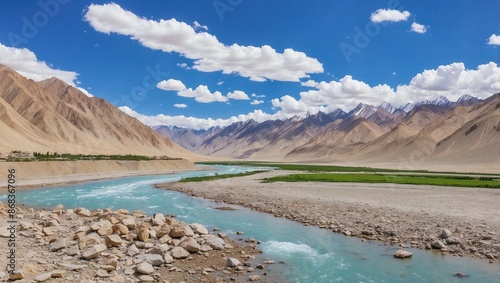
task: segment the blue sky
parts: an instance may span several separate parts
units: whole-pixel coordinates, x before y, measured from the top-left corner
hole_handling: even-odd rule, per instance
[[[56,76],[98,97],[104,98],[147,124],[163,124],[201,128],[250,119],[261,121],[323,111],[328,112],[339,107],[347,111],[362,102],[374,105],[387,101],[397,106],[410,102],[437,98],[442,95],[453,101],[464,94],[486,97],[500,90],[500,2],[496,0],[476,1],[469,0],[445,1],[377,1],[342,0],[309,2],[303,1],[221,0],[201,1],[188,0],[164,1],[93,1],[41,0],[3,3],[0,12],[0,63],[6,64],[28,77],[38,80]]]

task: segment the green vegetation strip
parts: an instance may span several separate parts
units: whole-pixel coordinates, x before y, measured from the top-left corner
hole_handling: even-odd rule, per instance
[[[247,166],[261,167],[265,166],[277,168],[283,170],[299,171],[318,172],[331,172],[376,173],[420,173],[418,174],[426,173],[430,174],[467,175],[477,175],[500,176],[499,174],[464,173],[454,172],[438,171],[416,170],[402,170],[378,168],[362,167],[337,166],[333,165],[318,165],[296,164],[269,163],[267,162],[255,162],[235,161],[233,162],[203,162],[199,164],[220,165]]]
[[[30,160],[8,160],[11,161],[65,161],[88,160],[113,160],[136,161],[140,161],[163,160],[179,160],[179,158],[172,158],[165,156],[155,157],[140,155],[133,155],[129,154],[125,155],[90,155],[80,154],[58,153],[57,152],[51,153],[43,153],[33,152],[34,158]]]
[[[194,177],[190,177],[181,179],[179,182],[195,182],[210,181],[214,180],[231,178],[236,177],[248,176],[253,175],[258,173],[267,172],[262,170],[260,171],[254,171],[241,173],[233,174],[223,174],[219,175],[217,174],[212,176]]]
[[[465,187],[488,188],[500,188],[500,181],[490,178],[449,176],[425,175],[395,175],[373,174],[291,174],[293,175],[279,176],[264,179],[263,182],[347,182],[370,183],[386,183],[403,184],[426,185]]]

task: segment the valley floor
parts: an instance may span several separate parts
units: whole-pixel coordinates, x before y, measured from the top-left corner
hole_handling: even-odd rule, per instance
[[[494,189],[463,188],[416,185],[341,183],[319,183],[315,182],[299,183],[260,183],[261,179],[279,175],[284,175],[298,172],[278,170],[249,176],[194,183],[171,183],[158,185],[159,188],[178,191],[195,196],[218,200],[230,204],[240,205],[303,223],[307,225],[313,225],[347,235],[361,237],[365,240],[377,240],[408,247],[424,249],[431,249],[436,252],[458,256],[470,256],[480,258],[496,264],[500,263],[500,210],[497,205],[500,201],[500,190]],[[444,244],[440,250],[430,246],[438,247],[437,240]],[[450,233],[443,237],[439,237],[443,230]]]

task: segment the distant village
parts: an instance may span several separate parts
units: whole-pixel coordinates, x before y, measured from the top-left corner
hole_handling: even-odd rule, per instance
[[[129,160],[133,161],[146,160],[176,160],[181,158],[174,158],[167,156],[155,156],[131,155],[130,154],[124,155],[91,155],[77,154],[59,153],[55,152],[51,153],[50,152],[44,153],[15,150],[10,152],[0,151],[0,161],[54,161],[87,160]]]
[[[13,151],[9,152],[0,152],[0,161],[20,160],[34,160],[35,158],[33,152],[23,151]]]

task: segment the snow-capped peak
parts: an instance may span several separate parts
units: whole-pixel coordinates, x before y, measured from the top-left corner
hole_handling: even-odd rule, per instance
[[[382,104],[377,107],[383,109],[389,113],[393,113],[398,109],[396,108],[389,103],[387,102],[383,102]]]
[[[458,102],[462,102],[470,100],[476,100],[477,98],[471,95],[465,94],[467,95],[463,95],[456,101]]]
[[[450,102],[446,97],[442,96],[441,96],[437,99],[432,101],[429,102],[431,103],[425,103],[428,104],[432,104],[440,106],[443,105],[449,104]]]
[[[414,108],[421,105],[429,105],[444,106],[448,106],[452,104],[446,97],[442,96],[440,96],[440,97],[434,100],[427,100],[415,103],[409,103],[398,108],[399,109],[404,111],[407,112],[411,111]]]
[[[374,106],[368,105],[363,103],[359,103],[358,106],[349,112],[350,115],[349,116],[355,115],[360,117],[367,118],[373,114],[376,110]]]

